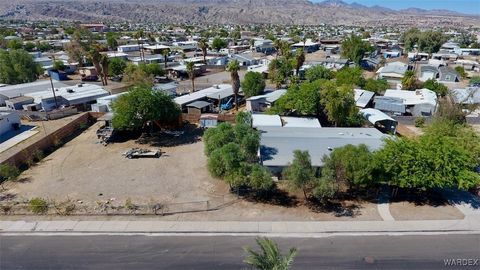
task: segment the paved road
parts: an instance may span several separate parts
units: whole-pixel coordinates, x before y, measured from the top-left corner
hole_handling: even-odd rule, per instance
[[[90,236],[6,236],[0,235],[0,270],[13,269],[246,269],[242,262],[244,254],[242,247],[254,244],[254,237],[212,236],[122,236],[115,235]],[[299,254],[295,261],[293,269],[456,269],[452,267],[444,267],[444,259],[453,258],[480,259],[480,235],[438,235],[434,236],[339,236],[323,238],[275,238],[284,251],[293,245],[299,249]],[[480,265],[476,267],[461,269],[479,269]]]

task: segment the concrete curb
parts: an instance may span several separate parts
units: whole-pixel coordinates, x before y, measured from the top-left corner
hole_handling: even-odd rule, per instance
[[[480,233],[480,223],[478,218],[468,218],[461,220],[439,220],[417,221],[318,221],[293,222],[289,221],[283,222],[277,221],[273,222],[231,221],[206,221],[202,222],[186,221],[182,222],[176,221],[80,221],[68,220],[46,221],[0,221],[0,234],[9,233],[124,233],[128,234],[137,233],[187,234],[302,234],[363,233],[410,233],[457,232]]]

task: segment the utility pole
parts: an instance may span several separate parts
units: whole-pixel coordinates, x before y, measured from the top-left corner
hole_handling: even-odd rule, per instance
[[[53,82],[51,76],[51,74],[49,77],[50,81],[53,94],[56,108],[58,109],[58,105],[56,96],[54,87]]]

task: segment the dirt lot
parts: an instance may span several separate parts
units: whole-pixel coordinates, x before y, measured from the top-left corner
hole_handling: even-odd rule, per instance
[[[226,184],[209,176],[206,166],[206,158],[203,153],[203,142],[190,139],[180,145],[174,140],[162,140],[162,144],[151,139],[147,145],[138,143],[133,140],[111,144],[105,147],[98,143],[95,132],[100,124],[96,124],[28,170],[22,173],[20,182],[7,184],[3,195],[16,200],[27,200],[33,197],[40,197],[58,201],[69,199],[87,205],[94,205],[100,201],[109,201],[113,204],[123,205],[129,197],[134,204],[147,204],[153,201],[165,204],[203,201],[207,200],[226,202],[225,206],[216,211],[179,214],[162,217],[162,219],[189,220],[348,220],[354,218],[358,220],[380,220],[375,203],[363,202],[345,202],[332,210],[315,210],[303,205],[301,199],[287,203],[278,201],[260,202],[250,199],[239,199],[229,192]],[[121,154],[132,147],[152,147],[161,144],[162,156],[158,159],[126,159]],[[336,211],[344,214],[335,215]]]

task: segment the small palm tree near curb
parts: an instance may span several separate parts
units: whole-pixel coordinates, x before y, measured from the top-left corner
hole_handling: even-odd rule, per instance
[[[264,237],[257,237],[256,241],[262,252],[256,252],[250,247],[245,247],[244,249],[247,254],[247,258],[243,261],[250,266],[260,270],[289,270],[293,262],[294,258],[297,254],[297,248],[291,248],[287,255],[282,255],[276,243],[272,240],[268,238]]]

